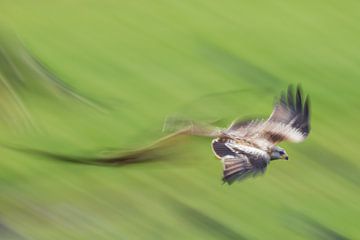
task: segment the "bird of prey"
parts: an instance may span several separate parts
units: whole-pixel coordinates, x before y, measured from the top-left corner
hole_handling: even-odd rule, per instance
[[[220,131],[217,138],[212,141],[212,148],[215,156],[221,160],[223,164],[223,180],[230,184],[237,180],[240,180],[248,176],[254,176],[265,171],[271,161],[280,159],[285,160],[289,159],[288,155],[284,149],[277,145],[279,143],[283,141],[296,142],[301,142],[309,135],[310,129],[309,97],[304,98],[299,85],[294,93],[292,86],[288,86],[287,94],[282,93],[280,98],[276,103],[272,113],[267,120],[261,120],[257,119],[244,121],[235,121],[226,129]]]
[[[255,176],[264,172],[272,160],[288,160],[289,156],[284,149],[277,145],[282,141],[297,142],[304,141],[309,134],[310,130],[310,111],[309,96],[304,97],[300,86],[297,86],[296,91],[292,86],[288,86],[287,92],[282,92],[280,97],[276,102],[273,110],[270,116],[267,120],[258,119],[234,121],[229,127],[224,129],[207,126],[195,123],[190,125],[187,132],[183,133],[190,135],[205,136],[214,138],[211,144],[214,155],[221,160],[223,167],[223,181],[229,184],[245,178],[249,176]]]
[[[121,166],[128,164],[160,159],[162,150],[172,145],[176,144],[180,136],[200,136],[213,138],[211,145],[215,156],[220,159],[223,165],[223,182],[231,184],[237,180],[243,179],[249,176],[255,176],[264,172],[271,161],[279,159],[287,161],[289,157],[284,149],[277,145],[282,141],[299,142],[303,141],[308,135],[310,131],[310,115],[309,96],[304,97],[299,86],[294,90],[292,86],[288,86],[287,93],[283,92],[275,104],[273,111],[267,120],[258,119],[248,120],[239,120],[235,121],[227,128],[221,128],[198,122],[177,120],[173,121],[167,121],[166,124],[176,130],[172,133],[143,148],[128,152],[112,155],[97,157],[73,157],[56,154],[40,150],[28,149],[11,146],[6,146],[19,151],[20,151],[44,156],[63,161],[86,164],[110,166]]]

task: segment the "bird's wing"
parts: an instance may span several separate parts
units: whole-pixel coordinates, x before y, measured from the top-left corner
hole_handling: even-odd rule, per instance
[[[222,160],[223,166],[223,181],[230,185],[235,181],[243,179],[250,176],[254,176],[260,173],[264,173],[267,166],[268,162],[261,150],[258,150],[259,152],[248,150],[246,150],[240,146],[227,141],[223,141],[220,139],[215,139],[212,143],[212,147],[215,154],[218,158]]]
[[[286,94],[282,93],[279,101],[277,102],[271,115],[267,121],[269,126],[277,127],[273,125],[277,124],[278,126],[277,133],[285,132],[283,135],[285,139],[290,141],[303,140],[307,137],[310,131],[310,110],[309,97],[304,97],[302,92],[300,86],[298,86],[295,92],[295,97],[293,87],[289,86]]]
[[[299,86],[297,88],[295,94],[293,89],[290,85],[286,93],[288,94],[282,93],[280,98],[276,103],[272,113],[266,121],[262,120],[242,121],[234,122],[228,129],[228,133],[240,138],[247,138],[250,140],[261,139],[265,139],[270,145],[274,145],[282,141],[299,142],[303,141],[308,135],[310,131],[310,126],[309,97],[304,98],[301,90]]]

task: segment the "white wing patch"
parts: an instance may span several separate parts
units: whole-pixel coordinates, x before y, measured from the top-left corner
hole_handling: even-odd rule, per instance
[[[229,141],[225,143],[225,145],[234,151],[239,154],[244,153],[252,155],[257,155],[266,158],[268,157],[268,154],[264,151],[258,148],[253,147],[244,145],[243,144],[239,144],[232,140],[229,140]]]
[[[279,122],[268,121],[258,120],[253,120],[247,124],[236,129],[232,130],[231,127],[226,131],[226,134],[235,139],[245,139],[249,141],[254,143],[262,149],[264,150],[268,148],[281,141],[286,140],[292,142],[299,142],[303,141],[306,137],[299,129],[292,127],[291,122],[287,124]]]

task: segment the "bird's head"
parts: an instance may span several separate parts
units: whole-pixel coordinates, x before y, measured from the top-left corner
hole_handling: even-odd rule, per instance
[[[271,160],[277,160],[279,159],[284,160],[288,160],[288,156],[285,150],[282,148],[278,146],[277,146],[273,147],[273,148],[271,152]]]

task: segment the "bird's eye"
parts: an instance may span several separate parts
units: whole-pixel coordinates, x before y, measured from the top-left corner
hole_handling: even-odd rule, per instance
[[[282,150],[278,152],[281,154],[279,155],[283,155],[284,153],[284,151]]]

